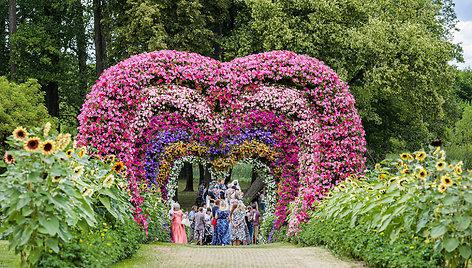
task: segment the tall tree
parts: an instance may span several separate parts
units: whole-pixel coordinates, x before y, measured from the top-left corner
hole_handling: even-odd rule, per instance
[[[16,11],[17,13],[16,4],[16,0],[8,0],[8,7],[9,21],[8,26],[10,39],[17,31],[17,16]],[[10,61],[10,71],[12,75],[16,74],[16,69],[17,69],[16,65],[14,61]],[[10,52],[11,50],[12,52],[13,48],[12,42],[10,42]]]
[[[421,148],[427,138],[445,135],[447,127],[453,124],[456,113],[450,101],[453,95],[452,86],[454,79],[454,69],[447,64],[452,59],[460,57],[458,45],[452,44],[450,37],[454,29],[455,17],[450,0],[374,0],[370,1],[356,0],[335,1],[327,0],[251,0],[238,2],[244,7],[239,8],[234,20],[235,24],[231,34],[225,36],[224,59],[229,60],[235,57],[266,51],[282,49],[310,55],[323,61],[337,72],[343,80],[349,83],[366,131],[369,154],[379,158],[388,152],[406,148],[414,149]]]
[[[106,43],[104,29],[102,22],[103,18],[104,4],[104,0],[93,0],[94,25],[94,41],[95,45],[96,67],[96,75],[98,76],[102,73],[106,66]]]

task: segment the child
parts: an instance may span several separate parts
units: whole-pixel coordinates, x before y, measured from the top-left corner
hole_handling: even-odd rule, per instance
[[[200,207],[194,217],[195,229],[195,234],[194,236],[195,243],[196,245],[199,240],[201,246],[203,243],[204,234],[205,228],[205,215],[203,212],[203,207]]]
[[[191,222],[190,229],[189,239],[191,242],[191,238],[194,236],[195,224],[194,218],[197,211],[197,206],[193,205],[192,208],[192,209],[189,214],[189,218],[190,224]]]

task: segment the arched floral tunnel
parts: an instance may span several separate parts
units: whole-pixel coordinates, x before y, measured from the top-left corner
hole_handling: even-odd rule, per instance
[[[128,168],[137,221],[145,225],[146,219],[139,206],[142,201],[137,184],[139,180],[158,185],[166,198],[169,184],[174,178],[173,171],[183,161],[205,161],[212,164],[215,175],[224,173],[227,168],[245,159],[254,159],[263,164],[275,183],[275,229],[286,223],[291,212],[291,228],[296,228],[298,222],[306,220],[306,212],[312,209],[313,202],[323,197],[324,193],[351,174],[361,172],[364,167],[365,138],[360,118],[354,105],[355,101],[347,86],[333,70],[314,58],[285,51],[276,51],[252,55],[224,63],[196,54],[173,51],[155,51],[134,56],[111,67],[103,73],[88,95],[79,118],[79,144],[93,147],[102,155],[114,154],[125,162]],[[292,201],[297,209],[289,211],[288,206]]]

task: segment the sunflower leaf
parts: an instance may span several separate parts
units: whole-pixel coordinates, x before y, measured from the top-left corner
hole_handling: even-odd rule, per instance
[[[448,237],[443,241],[444,248],[446,251],[451,252],[455,250],[459,244],[459,240],[456,238],[452,237]]]

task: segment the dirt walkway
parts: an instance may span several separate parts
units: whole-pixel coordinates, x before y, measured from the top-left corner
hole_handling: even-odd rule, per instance
[[[188,245],[160,244],[154,245],[143,245],[136,257],[125,261],[116,267],[202,267],[208,268],[213,267],[240,267],[244,268],[253,267],[314,267],[326,268],[349,267],[366,267],[362,263],[339,259],[326,250],[321,248],[313,247],[301,248],[290,245],[277,244],[249,247],[200,247]]]

